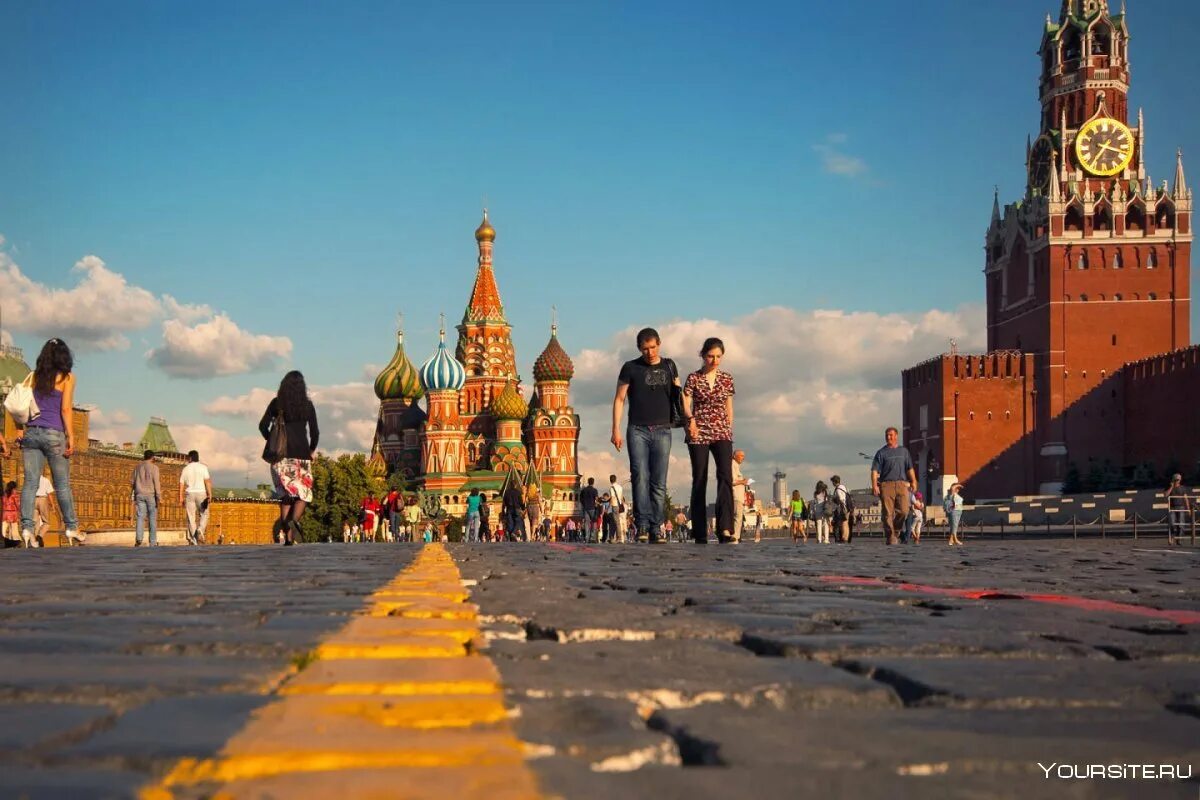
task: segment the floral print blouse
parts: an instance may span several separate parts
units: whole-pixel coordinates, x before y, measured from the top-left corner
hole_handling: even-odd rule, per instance
[[[726,412],[726,399],[735,394],[734,381],[730,374],[718,369],[715,380],[711,386],[702,371],[695,371],[688,376],[683,389],[685,395],[691,397],[693,416],[697,424],[697,433],[695,437],[688,436],[686,442],[696,444],[709,444],[720,441],[733,441],[732,424]]]

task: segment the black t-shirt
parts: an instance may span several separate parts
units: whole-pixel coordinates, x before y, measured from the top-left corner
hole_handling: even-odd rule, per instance
[[[598,491],[592,486],[586,486],[579,492],[579,499],[582,509],[589,510],[596,508],[598,497]]]
[[[629,424],[641,426],[671,425],[671,387],[678,374],[672,359],[663,358],[655,365],[648,364],[642,356],[623,364],[618,379],[618,384],[628,384]]]

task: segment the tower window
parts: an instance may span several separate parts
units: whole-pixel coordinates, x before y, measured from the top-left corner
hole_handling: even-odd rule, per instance
[[[1112,269],[1123,269],[1123,260],[1122,255],[1120,251],[1116,251],[1113,256]]]
[[[1106,206],[1101,206],[1094,211],[1094,229],[1108,231],[1112,226],[1112,217],[1110,209]]]
[[[1123,296],[1121,293],[1117,293],[1115,294],[1114,295],[1114,300],[1119,302],[1123,300]]]
[[[1088,300],[1088,295],[1086,294],[1081,294],[1079,298],[1081,302],[1087,302]]]
[[[1175,214],[1173,209],[1169,204],[1165,204],[1159,209],[1157,227],[1164,229],[1173,229],[1175,225]]]
[[[1146,267],[1149,269],[1157,268],[1158,264],[1157,253],[1156,249],[1151,249],[1147,257]]]
[[[1078,269],[1083,270],[1088,269],[1088,260],[1086,252],[1081,251],[1078,255],[1076,265]]]
[[[1076,205],[1072,205],[1067,211],[1065,219],[1065,230],[1070,231],[1082,231],[1084,226],[1083,211]]]
[[[1114,332],[1111,337],[1111,342],[1113,346],[1117,346],[1117,336]]]
[[[1126,229],[1130,231],[1141,231],[1145,229],[1145,215],[1144,211],[1140,205],[1132,205],[1126,215]]]
[[[1157,295],[1155,292],[1151,292],[1149,293],[1148,294],[1148,299],[1151,300],[1157,300]]]

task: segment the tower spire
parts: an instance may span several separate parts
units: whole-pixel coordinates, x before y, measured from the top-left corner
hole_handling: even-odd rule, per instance
[[[1054,203],[1061,202],[1062,198],[1062,190],[1061,192],[1059,153],[1052,150],[1051,155],[1051,169],[1052,173],[1049,179],[1049,202]]]
[[[994,195],[991,222],[992,227],[999,227],[1001,220],[998,196],[998,185],[994,185]]]
[[[1185,178],[1182,160],[1182,151],[1180,148],[1177,152],[1177,160],[1173,193],[1174,199],[1182,199],[1187,197],[1188,191]]]
[[[1137,148],[1138,150],[1138,179],[1144,179],[1145,175],[1144,147],[1145,143],[1145,127],[1142,108],[1139,107],[1138,114]]]

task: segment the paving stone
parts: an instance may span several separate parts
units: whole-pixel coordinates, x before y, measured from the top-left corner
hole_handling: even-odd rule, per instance
[[[240,730],[253,711],[271,701],[268,695],[208,694],[203,696],[166,698],[148,703],[122,714],[115,724],[65,751],[64,756],[90,758],[116,756],[143,758],[169,758],[210,756],[220,750],[226,741]]]
[[[109,718],[113,714],[106,706],[66,703],[29,703],[13,705],[0,705],[0,751],[25,750]]]
[[[131,771],[95,769],[79,769],[66,767],[40,768],[18,765],[5,764],[0,771],[0,796],[22,800],[120,800],[136,796],[138,790],[147,780],[146,775]]]

